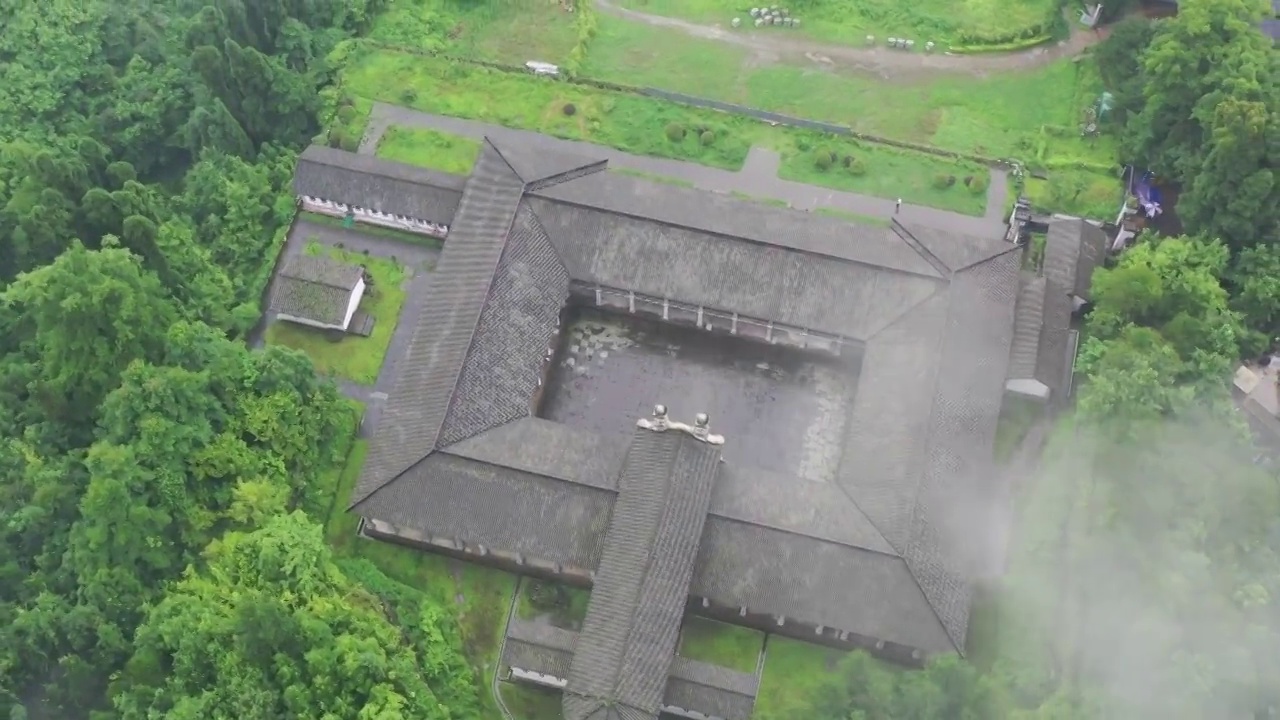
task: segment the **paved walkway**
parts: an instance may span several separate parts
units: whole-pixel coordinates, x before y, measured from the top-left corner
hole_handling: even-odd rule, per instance
[[[376,381],[373,385],[363,385],[340,379],[336,383],[343,394],[367,405],[362,433],[368,435],[377,424],[398,372],[398,362],[406,354],[413,330],[424,305],[431,276],[429,269],[434,265],[441,251],[427,247],[361,233],[358,228],[348,229],[310,222],[299,215],[291,228],[278,267],[282,267],[288,259],[302,253],[310,241],[358,252],[368,251],[372,255],[395,259],[404,266],[409,276],[406,289],[406,300],[397,319],[378,318],[377,322],[397,322]]]
[[[886,78],[908,75],[926,75],[941,72],[962,72],[981,76],[991,73],[1042,66],[1062,58],[1075,56],[1104,38],[1109,29],[1089,30],[1080,25],[1078,14],[1073,10],[1064,10],[1071,33],[1068,40],[1013,52],[953,55],[944,52],[928,53],[890,49],[886,46],[863,48],[812,41],[796,31],[783,28],[757,29],[750,27],[731,29],[728,16],[724,25],[703,25],[676,18],[654,15],[618,6],[611,0],[595,0],[595,6],[603,12],[632,21],[677,31],[694,37],[722,42],[746,48],[753,53],[752,63],[757,66],[780,63],[837,66]],[[745,10],[741,16],[745,26],[752,22]],[[914,38],[922,47],[929,37]]]
[[[592,143],[559,139],[538,133],[469,120],[427,113],[383,103],[375,103],[360,153],[373,153],[383,133],[392,125],[428,128],[477,139],[488,136],[498,140],[524,145],[539,145],[585,156],[605,158],[612,167],[687,181],[699,188],[725,193],[739,193],[756,198],[780,199],[799,209],[810,210],[821,207],[864,216],[888,218],[894,214],[894,200],[845,192],[779,179],[777,173],[780,160],[777,152],[753,146],[743,168],[736,172],[713,168],[690,162],[635,155]],[[901,220],[983,236],[1003,234],[1003,213],[1008,181],[1004,171],[991,169],[986,214],[980,218],[923,206],[904,204],[898,216]]]

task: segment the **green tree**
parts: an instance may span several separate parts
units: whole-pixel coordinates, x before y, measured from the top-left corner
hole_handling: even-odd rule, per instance
[[[451,708],[435,692],[425,658],[432,653],[460,653],[456,635],[450,632],[440,638],[452,647],[426,646],[407,635],[388,618],[383,602],[343,575],[323,541],[321,530],[299,513],[278,517],[253,533],[229,533],[207,549],[208,569],[189,572],[149,614],[137,635],[135,651],[113,700],[122,720],[152,718],[270,717],[473,718],[475,703]]]
[[[29,361],[36,370],[34,392],[51,416],[70,419],[92,418],[101,399],[117,384],[120,371],[134,359],[155,357],[160,350],[166,328],[176,317],[156,276],[142,269],[140,259],[123,249],[114,247],[92,252],[78,242],[51,264],[20,276],[0,297],[0,304],[13,306],[22,318],[15,330],[23,340]]]
[[[1272,175],[1280,145],[1276,139],[1280,106],[1280,58],[1274,53],[1271,40],[1257,30],[1267,8],[1262,0],[1191,0],[1180,5],[1177,17],[1160,22],[1142,57],[1142,107],[1126,125],[1124,143],[1126,155],[1185,185],[1188,230],[1222,239],[1234,247],[1247,246],[1275,232],[1280,185]]]

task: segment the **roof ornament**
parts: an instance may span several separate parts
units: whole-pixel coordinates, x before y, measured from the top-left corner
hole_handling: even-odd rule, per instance
[[[669,420],[667,406],[658,403],[654,408],[652,418],[642,418],[637,421],[638,427],[657,432],[664,432],[668,430],[682,431],[707,444],[720,445],[724,444],[724,436],[711,434],[709,430],[709,416],[705,413],[697,413],[693,425],[675,421]]]

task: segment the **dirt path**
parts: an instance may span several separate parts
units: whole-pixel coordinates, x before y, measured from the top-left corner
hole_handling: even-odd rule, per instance
[[[653,15],[618,6],[611,0],[595,0],[597,8],[608,14],[657,27],[675,30],[694,37],[733,44],[750,50],[753,56],[750,61],[754,67],[779,63],[806,64],[846,69],[890,79],[949,72],[957,72],[980,76],[1005,71],[1038,67],[1062,58],[1074,56],[1103,39],[1107,30],[1093,31],[1081,28],[1073,12],[1067,18],[1072,30],[1069,40],[1015,52],[972,55],[953,55],[942,52],[930,54],[878,47],[860,48],[812,41],[783,30],[732,29],[717,25],[702,25],[675,18]],[[922,45],[925,39],[916,41]]]

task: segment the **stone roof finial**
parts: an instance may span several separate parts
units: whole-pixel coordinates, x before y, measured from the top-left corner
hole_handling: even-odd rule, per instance
[[[676,430],[684,432],[705,443],[716,445],[721,445],[725,442],[723,436],[710,434],[709,429],[709,417],[707,413],[697,413],[693,425],[669,420],[667,408],[664,404],[656,404],[651,418],[643,418],[637,421],[637,425],[642,428],[657,432],[664,432],[668,430]]]

